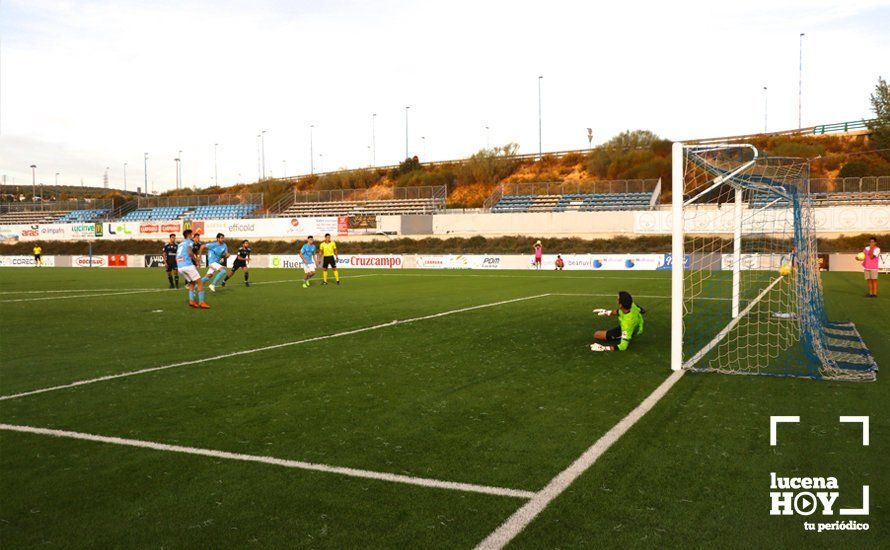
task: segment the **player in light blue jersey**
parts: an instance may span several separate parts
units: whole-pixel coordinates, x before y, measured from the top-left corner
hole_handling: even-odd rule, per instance
[[[202,281],[205,283],[210,282],[209,289],[215,293],[215,286],[221,278],[227,275],[226,260],[228,256],[228,252],[224,234],[218,233],[215,241],[205,245],[205,249],[208,257],[208,268]],[[215,272],[216,274],[215,278],[211,279]]]
[[[177,247],[176,261],[178,270],[185,280],[189,293],[189,306],[194,308],[209,309],[210,307],[205,301],[203,282],[197,269],[199,260],[194,250],[194,243],[191,239],[192,234],[192,230],[186,229],[183,233],[184,240]]]
[[[303,288],[309,288],[310,284],[309,279],[315,275],[316,267],[316,262],[317,248],[314,242],[314,238],[310,235],[301,248],[299,253],[304,265],[304,275]]]

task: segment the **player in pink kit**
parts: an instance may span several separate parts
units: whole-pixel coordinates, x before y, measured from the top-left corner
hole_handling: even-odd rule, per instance
[[[863,257],[862,264],[866,281],[868,286],[868,297],[876,298],[878,294],[878,280],[879,264],[880,248],[878,247],[876,237],[870,237],[868,246],[864,248],[863,253],[858,256]]]
[[[537,240],[534,245],[534,265],[536,270],[540,270],[542,266],[542,259],[543,253],[542,248],[542,244],[540,240]]]

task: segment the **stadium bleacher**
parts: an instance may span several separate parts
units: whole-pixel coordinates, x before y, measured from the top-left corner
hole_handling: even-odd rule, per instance
[[[814,206],[871,205],[885,205],[890,204],[890,191],[879,191],[845,192],[833,191],[835,192],[812,192],[811,196]],[[751,208],[785,208],[790,206],[788,199],[780,199],[770,198],[763,194],[758,194],[750,203]]]
[[[200,206],[196,207],[189,215],[196,219],[237,219],[249,217],[258,208],[258,204],[249,203],[247,204],[234,204],[220,205]]]
[[[73,210],[63,215],[55,220],[54,223],[84,223],[95,222],[107,213],[109,209],[82,209],[80,210]]]
[[[634,210],[649,209],[652,196],[652,192],[621,192],[617,193],[585,193],[538,195],[505,195],[492,207],[492,213],[532,212],[596,211],[613,210]]]
[[[253,203],[239,203],[237,204],[190,206],[169,206],[142,208],[138,208],[124,215],[121,221],[173,220],[178,219],[237,219],[249,217],[260,205]]]
[[[22,210],[18,211],[13,211],[0,214],[0,224],[30,224],[53,223],[59,218],[69,212],[65,210],[33,210],[35,211]]]
[[[396,199],[352,201],[312,202],[301,202],[293,203],[279,214],[283,217],[311,217],[365,215],[412,214],[433,214],[444,208],[444,200],[434,198],[422,198],[420,199]]]
[[[170,220],[178,219],[191,209],[187,207],[173,206],[164,206],[166,207],[142,208],[138,208],[124,215],[120,220],[124,221]]]

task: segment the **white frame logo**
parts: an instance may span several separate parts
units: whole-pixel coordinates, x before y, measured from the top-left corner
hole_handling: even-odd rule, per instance
[[[770,516],[810,516],[821,511],[822,516],[835,516],[835,506],[840,495],[838,480],[834,477],[783,477],[774,472],[770,472]],[[869,524],[851,520],[845,522],[837,521],[829,523],[803,522],[805,530],[817,531],[852,530],[869,530]],[[869,485],[862,485],[861,508],[838,508],[837,513],[841,516],[857,516],[868,515],[870,506],[869,502],[870,490]],[[770,447],[778,446],[778,425],[785,423],[800,423],[800,416],[770,416]],[[869,416],[839,416],[839,423],[861,423],[862,433],[862,446],[869,447]]]

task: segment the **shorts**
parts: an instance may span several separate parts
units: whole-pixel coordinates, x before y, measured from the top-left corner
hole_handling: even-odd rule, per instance
[[[178,267],[179,274],[182,275],[186,282],[187,283],[191,283],[196,281],[200,279],[201,277],[196,267],[192,265],[193,266]]]
[[[41,259],[41,254],[35,254],[34,257],[35,261],[40,261]]]
[[[178,269],[177,267],[177,263],[175,257],[171,257],[173,258],[167,258],[166,269],[167,273]]]
[[[326,269],[326,268],[330,267],[336,269],[337,265],[336,264],[336,258],[333,256],[327,256],[323,257],[323,265],[322,267]]]
[[[247,264],[245,260],[244,259],[236,258],[234,262],[232,267],[233,271],[238,269],[241,268],[247,268]]]
[[[316,268],[315,262],[311,262],[304,265],[303,269],[306,274],[315,272]]]
[[[866,280],[877,280],[879,271],[878,269],[865,269],[864,272],[864,276]]]
[[[622,337],[622,331],[620,327],[615,327],[611,329],[606,332],[606,341],[620,341]]]
[[[217,271],[226,269],[219,263],[217,262],[213,262],[209,264],[208,269],[205,275],[208,276],[216,272]]]

